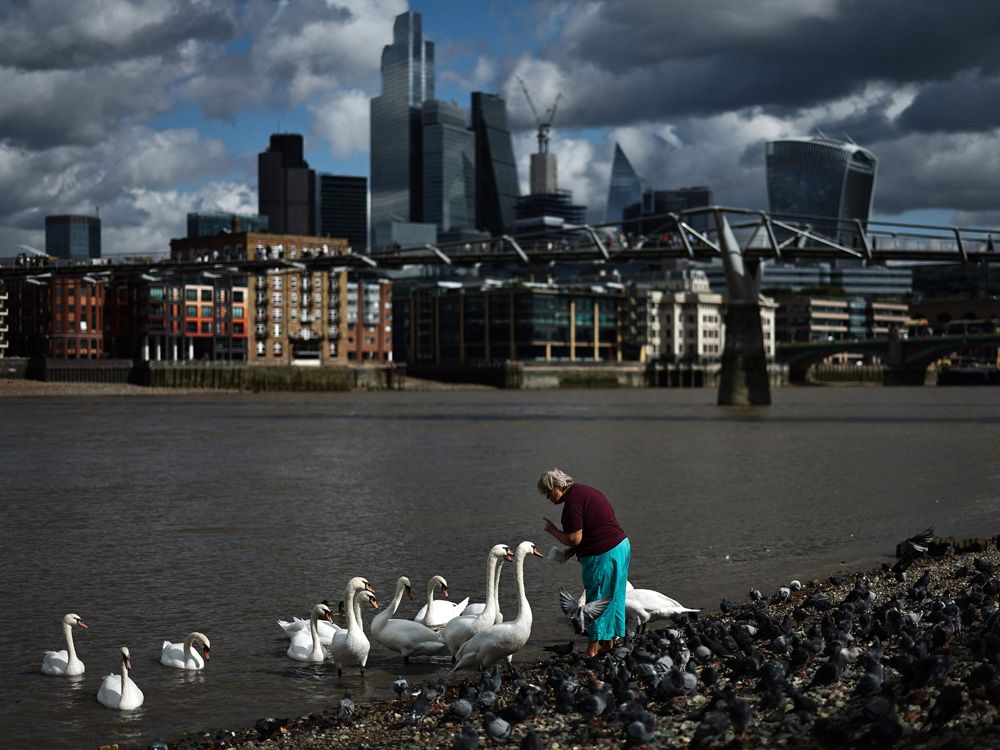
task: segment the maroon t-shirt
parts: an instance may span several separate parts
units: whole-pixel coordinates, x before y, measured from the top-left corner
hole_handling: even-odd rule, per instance
[[[578,556],[592,556],[606,552],[619,544],[627,535],[618,523],[613,508],[603,493],[592,487],[574,482],[563,495],[561,523],[564,533],[571,533],[583,529],[582,542],[574,549]]]

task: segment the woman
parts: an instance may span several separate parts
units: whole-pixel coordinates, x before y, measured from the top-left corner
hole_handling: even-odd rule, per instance
[[[615,637],[625,637],[625,597],[630,557],[630,542],[617,520],[613,508],[603,493],[592,487],[577,483],[568,475],[556,467],[541,474],[537,485],[539,492],[556,505],[562,504],[561,528],[545,517],[545,530],[578,557],[582,567],[582,576],[587,602],[607,597],[611,600],[602,615],[594,620],[588,629],[590,640],[586,656],[596,656],[600,650],[610,651]]]

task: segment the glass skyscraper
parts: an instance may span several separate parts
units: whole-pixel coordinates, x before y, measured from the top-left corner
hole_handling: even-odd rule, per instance
[[[475,136],[467,127],[465,110],[458,105],[435,100],[425,102],[422,112],[423,198],[423,222],[436,224],[441,234],[474,227],[476,202],[475,183]]]
[[[476,227],[496,236],[513,231],[515,219],[515,205],[520,193],[511,135],[508,127],[505,101],[498,96],[481,92],[473,92],[471,96],[472,112],[472,129],[475,137],[476,179]]]
[[[214,211],[215,212],[192,212],[187,214],[187,233],[186,237],[191,238],[217,235],[226,232],[267,232],[269,228],[267,216],[261,215],[240,214]]]
[[[871,152],[855,144],[822,138],[796,138],[768,142],[766,148],[766,166],[769,207],[771,212],[777,214],[802,214],[844,220],[860,219],[863,224],[868,221],[872,206],[877,166],[877,159]],[[812,227],[817,231],[831,236],[851,230],[846,223],[819,223]]]
[[[45,217],[46,253],[57,258],[83,260],[101,257],[101,223],[99,217],[86,215],[51,215]]]
[[[619,221],[625,218],[625,211],[630,206],[641,203],[643,194],[643,181],[636,172],[618,143],[616,141],[610,178],[605,221],[610,222]]]
[[[434,43],[423,39],[421,15],[410,11],[395,17],[393,43],[384,47],[381,60],[382,94],[371,100],[370,161],[372,246],[379,247],[386,245],[392,235],[391,223],[420,222],[423,208],[421,164],[422,156],[420,110],[424,102],[434,98]]]

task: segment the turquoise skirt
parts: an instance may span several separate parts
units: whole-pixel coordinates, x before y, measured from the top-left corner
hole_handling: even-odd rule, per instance
[[[601,554],[579,558],[582,569],[582,577],[588,602],[608,597],[612,600],[601,616],[592,622],[587,631],[591,641],[604,641],[613,639],[615,636],[624,637],[626,633],[625,610],[626,583],[628,576],[631,552],[630,541],[626,536],[616,547]]]

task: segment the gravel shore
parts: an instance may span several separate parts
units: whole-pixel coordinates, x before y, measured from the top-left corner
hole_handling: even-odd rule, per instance
[[[187,750],[218,748],[306,750],[316,748],[474,748],[508,743],[526,748],[715,747],[833,747],[968,748],[1000,745],[1000,609],[1000,552],[994,539],[943,543],[926,556],[912,550],[895,566],[787,587],[768,595],[753,591],[745,604],[723,603],[718,611],[651,624],[644,633],[606,657],[588,661],[577,652],[520,668],[520,680],[503,676],[503,685],[495,691],[476,678],[454,678],[446,685],[414,684],[396,701],[359,704],[348,717],[335,706],[320,715],[263,718],[252,728],[199,732],[167,742],[168,748]],[[470,716],[463,716],[462,695],[473,705]]]

